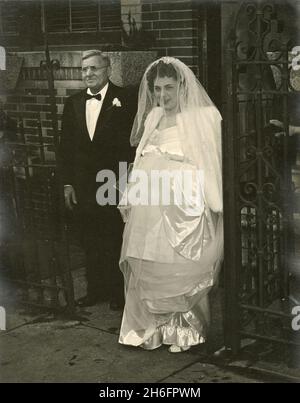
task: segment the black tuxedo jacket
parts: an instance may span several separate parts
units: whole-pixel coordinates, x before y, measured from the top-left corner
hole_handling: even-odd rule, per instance
[[[96,190],[102,184],[96,183],[96,176],[98,171],[105,169],[113,170],[118,181],[119,161],[123,161],[132,162],[134,155],[134,150],[130,147],[129,138],[135,110],[130,105],[130,100],[126,90],[115,85],[110,82],[108,88],[96,126],[93,140],[91,140],[87,129],[86,120],[86,89],[68,98],[65,104],[62,121],[62,127],[59,152],[59,164],[63,185],[69,184],[73,186],[75,190],[79,207],[90,208],[96,208]],[[116,98],[120,101],[121,107],[114,106],[112,101]]]

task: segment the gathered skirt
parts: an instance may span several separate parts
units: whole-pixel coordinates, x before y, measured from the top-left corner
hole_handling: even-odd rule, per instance
[[[130,206],[130,210],[124,230],[120,266],[124,276],[125,294],[125,306],[122,319],[119,342],[127,345],[140,346],[147,349],[154,349],[163,344],[174,344],[183,347],[199,344],[205,341],[210,319],[208,293],[216,281],[223,255],[223,216],[210,211],[204,204],[204,208],[199,208],[199,214],[190,214],[190,209],[173,204],[165,205],[138,205]],[[144,171],[149,178],[154,166],[157,171],[195,169],[190,164],[180,161],[171,160],[166,155],[150,153],[142,157],[137,168]],[[175,190],[171,185],[171,192]]]

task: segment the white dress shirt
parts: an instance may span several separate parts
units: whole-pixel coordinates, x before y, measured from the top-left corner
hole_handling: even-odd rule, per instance
[[[95,98],[90,99],[86,101],[86,122],[89,135],[91,140],[93,140],[94,135],[97,122],[103,103],[108,87],[108,82],[97,94],[93,94],[89,88],[87,90],[87,94],[92,95],[102,94],[101,95],[101,99],[100,101]]]

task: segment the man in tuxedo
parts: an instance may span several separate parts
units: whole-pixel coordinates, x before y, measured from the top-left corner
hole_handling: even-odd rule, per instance
[[[102,301],[110,300],[110,308],[114,310],[123,309],[123,281],[119,266],[119,260],[123,228],[122,220],[116,205],[98,205],[96,199],[96,193],[101,183],[96,182],[96,174],[102,170],[112,170],[118,179],[119,161],[132,161],[133,153],[129,143],[129,138],[133,117],[133,112],[126,91],[109,81],[111,71],[110,60],[106,54],[96,50],[83,52],[82,63],[82,76],[86,89],[68,98],[65,104],[62,121],[62,129],[60,145],[60,166],[63,183],[66,208],[73,211],[78,222],[86,259],[87,295],[76,302],[81,307],[90,306]]]

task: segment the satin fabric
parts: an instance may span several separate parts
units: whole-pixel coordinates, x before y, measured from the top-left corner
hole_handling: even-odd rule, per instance
[[[173,204],[165,205],[161,203],[157,205],[130,206],[125,208],[127,220],[124,232],[120,263],[120,267],[124,275],[126,300],[122,321],[119,343],[143,347],[147,349],[157,348],[162,344],[174,344],[186,347],[204,342],[209,324],[209,315],[208,292],[216,280],[223,255],[223,214],[211,211],[207,203],[203,185],[202,191],[204,204],[195,210],[194,200],[186,200],[184,205]],[[149,179],[153,169],[160,171],[167,170],[196,171],[199,167],[184,152],[179,125],[160,131],[152,127],[149,123],[147,138],[141,139],[142,146],[138,148],[133,169],[143,170]],[[175,191],[172,185],[170,191]],[[151,185],[147,190],[151,191]]]

